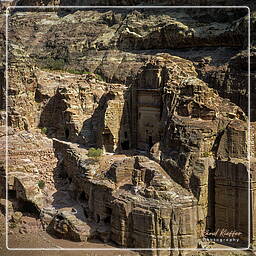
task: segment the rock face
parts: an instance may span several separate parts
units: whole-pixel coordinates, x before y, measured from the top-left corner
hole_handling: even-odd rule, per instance
[[[92,159],[83,159],[79,154],[84,155],[83,151],[77,152],[77,149],[69,143],[65,143],[55,140],[55,150],[63,156],[62,171],[67,173],[68,178],[71,182],[70,184],[74,189],[72,193],[83,206],[86,218],[90,224],[97,227],[96,234],[105,241],[113,241],[119,245],[130,248],[164,248],[170,246],[190,247],[196,244],[200,229],[198,222],[198,212],[196,200],[190,193],[180,186],[168,179],[168,174],[156,163],[146,157],[139,156],[133,157],[121,156],[111,157],[112,164],[105,167],[107,169],[102,172],[103,161],[108,161],[108,159],[102,159],[100,163],[88,164]],[[93,177],[88,174],[95,173]],[[90,172],[88,168],[92,169]]]
[[[8,106],[9,147],[8,190],[15,210],[24,212],[25,205],[41,219],[43,228],[48,232],[61,238],[84,242],[95,238],[107,242],[113,242],[121,247],[138,248],[196,248],[207,230],[211,232],[222,229],[241,233],[238,246],[243,246],[255,241],[255,215],[251,216],[252,228],[248,226],[248,195],[255,198],[255,123],[251,124],[250,135],[248,128],[249,121],[254,121],[255,108],[252,103],[251,120],[248,120],[248,93],[246,21],[247,9],[220,9],[189,11],[185,9],[174,10],[118,9],[36,12],[15,11],[10,13],[9,35],[10,39]],[[3,67],[0,71],[0,124],[5,125],[5,77]],[[4,153],[1,157],[0,178],[1,185],[5,185]],[[66,5],[69,1],[41,1],[46,5]],[[144,255],[170,255],[169,251],[151,251]],[[103,156],[90,155],[92,147],[102,149]],[[5,129],[0,128],[1,148],[5,147]],[[16,1],[18,5],[30,4],[30,1]],[[254,71],[254,50],[252,50],[252,75]],[[4,188],[0,195],[5,195]],[[252,235],[248,237],[249,228]]]
[[[246,163],[242,163],[238,160],[228,161],[222,161],[218,160],[216,165],[215,176],[215,228],[225,228],[229,229],[232,227],[236,227],[236,229],[241,231],[243,235],[248,234],[248,213],[249,209],[247,204],[244,202],[247,201],[248,203],[248,173]]]
[[[39,133],[36,134],[27,132],[14,133],[10,127],[8,137],[9,137],[8,142],[8,189],[12,199],[12,195],[18,199],[23,203],[29,202],[39,209],[47,203],[47,193],[54,188],[53,179],[53,172],[48,170],[52,170],[55,168],[57,161],[52,146],[52,141]],[[5,158],[5,136],[1,135],[1,168],[2,172],[0,181],[1,181],[2,196],[5,197],[5,178],[6,174],[5,166],[3,165]],[[42,191],[43,187],[47,187],[48,190]],[[40,186],[39,181],[43,184]]]

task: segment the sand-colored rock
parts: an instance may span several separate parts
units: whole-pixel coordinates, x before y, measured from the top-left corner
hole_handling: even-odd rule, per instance
[[[252,215],[251,238],[247,235],[248,213],[248,150],[251,146],[251,197],[255,197],[254,157],[255,153],[254,122],[251,126],[251,139],[249,143],[247,106],[248,92],[247,86],[246,10],[181,10],[95,10],[79,10],[72,12],[15,12],[10,15],[10,44],[8,106],[9,141],[8,190],[14,211],[26,212],[25,206],[40,218],[46,231],[61,238],[85,242],[91,239],[99,239],[105,243],[113,242],[122,247],[163,248],[203,247],[202,239],[206,230],[215,231],[220,228],[232,229],[242,233],[239,247],[251,240],[255,244],[255,216]],[[0,66],[0,124],[5,125],[5,80],[3,64]],[[0,183],[4,186],[7,172],[4,162],[5,134],[3,126],[0,131],[1,146]],[[90,157],[88,153],[92,147],[102,149],[103,154],[99,157]],[[144,255],[170,255],[168,251],[149,251]],[[44,4],[66,5],[69,1],[43,1]],[[4,26],[1,18],[1,38],[4,39]],[[20,6],[31,1],[17,1]],[[1,189],[1,196],[5,196],[5,189]]]

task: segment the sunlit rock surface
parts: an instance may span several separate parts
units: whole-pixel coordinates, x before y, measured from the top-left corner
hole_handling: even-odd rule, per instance
[[[253,243],[255,239],[255,217],[252,213],[251,237],[248,237],[248,188],[251,183],[250,195],[255,198],[255,123],[251,122],[251,134],[248,130],[248,121],[255,121],[255,93],[251,93],[251,120],[248,119],[248,103],[247,9],[206,9],[134,10],[124,9],[85,10],[33,12],[31,10],[10,12],[9,32],[8,149],[8,189],[10,204],[10,224],[19,214],[13,213],[30,211],[41,220],[42,226],[47,232],[58,237],[74,241],[86,241],[96,239],[129,248],[196,248],[200,246],[206,230],[214,231],[221,228],[242,233],[239,246],[246,246],[249,240]],[[2,54],[0,73],[1,173],[1,196],[5,197],[6,168],[5,163],[5,88],[4,59]],[[254,58],[256,52],[252,46],[251,55],[252,89],[255,76]],[[100,157],[90,156],[91,147],[103,149]],[[49,5],[68,5],[69,1],[43,1]],[[1,45],[4,46],[4,18],[2,14],[1,19]],[[168,251],[151,251],[144,255],[171,255]],[[19,5],[30,5],[31,1],[15,1]],[[93,4],[88,2],[78,0],[76,4]],[[255,29],[253,12],[252,17],[252,34]],[[249,148],[251,159],[250,169],[248,156]]]

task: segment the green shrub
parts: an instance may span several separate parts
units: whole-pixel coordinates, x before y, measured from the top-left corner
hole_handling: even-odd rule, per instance
[[[97,74],[96,75],[96,79],[102,81],[106,82],[104,78],[101,76]]]
[[[51,70],[62,70],[64,69],[65,63],[64,59],[57,59],[51,58],[47,58],[46,60],[45,58],[44,67]]]
[[[88,157],[91,157],[97,159],[101,156],[102,156],[102,152],[103,153],[102,149],[98,148],[97,149],[93,148],[90,148],[88,151]]]
[[[41,130],[42,135],[43,134],[47,134],[48,129],[46,128],[48,127],[42,127]]]
[[[41,181],[37,181],[39,182],[37,183],[39,188],[42,189],[44,189],[45,185],[45,182],[43,180],[39,180]]]
[[[201,155],[204,157],[209,157],[211,154],[211,152],[205,152]]]
[[[78,75],[84,74],[84,72],[80,70],[68,69],[65,70],[65,71],[72,74],[80,74]]]
[[[70,69],[66,69],[65,71],[72,74],[76,74],[83,75],[81,74],[93,75],[94,73],[93,72],[78,70]],[[99,74],[95,74],[95,76],[96,79],[101,81],[105,81],[104,80]]]
[[[103,81],[105,81],[103,77],[98,74],[96,74],[92,72],[82,70],[65,68],[65,64],[66,64],[64,59],[56,59],[49,57],[50,58],[46,58],[43,63],[42,68],[46,70],[64,71],[71,74],[76,74],[81,75],[86,74],[88,75],[95,74],[95,78],[98,80]]]
[[[9,224],[9,228],[13,229],[17,227],[16,223],[12,222],[10,223]]]

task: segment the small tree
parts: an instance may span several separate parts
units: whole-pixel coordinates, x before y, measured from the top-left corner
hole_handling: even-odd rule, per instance
[[[208,157],[211,156],[211,152],[205,152],[201,155],[204,157]]]
[[[41,181],[37,181],[39,182],[37,183],[39,188],[42,189],[44,189],[45,185],[45,182],[43,180],[39,180]]]
[[[44,64],[45,68],[52,70],[64,70],[65,64],[65,60],[63,59],[56,59],[49,57],[44,60]]]
[[[43,134],[47,134],[48,129],[46,128],[48,127],[42,127],[41,130],[42,135]]]
[[[98,149],[92,148],[91,147],[88,151],[88,157],[95,158],[93,159],[98,160],[100,156],[102,156],[103,151],[101,150],[103,149],[97,148]]]
[[[13,222],[12,222],[10,223],[9,224],[9,228],[13,229],[17,227],[17,224]]]

